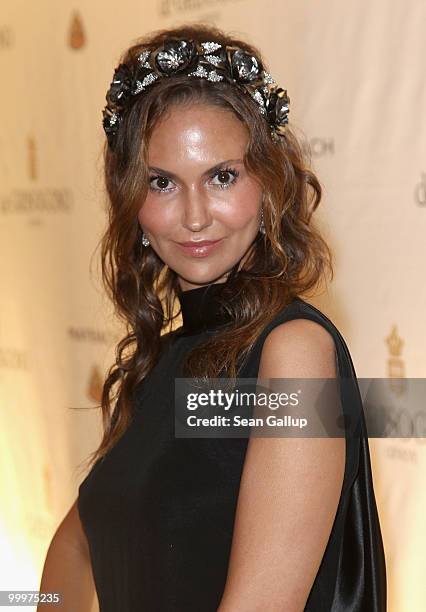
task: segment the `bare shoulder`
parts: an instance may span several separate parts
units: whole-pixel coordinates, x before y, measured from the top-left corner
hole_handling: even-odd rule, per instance
[[[259,377],[304,377],[308,378],[321,377],[330,378],[336,376],[336,351],[334,337],[323,325],[310,319],[299,318],[287,321],[278,325],[267,335],[262,350],[259,371]]]
[[[251,437],[248,444],[240,486],[226,587],[218,612],[232,612],[236,610],[261,610],[299,612],[304,608],[327,546],[338,507],[344,477],[345,461],[345,438],[279,436],[275,437]],[[262,349],[259,371],[259,378],[336,378],[335,344],[333,336],[324,326],[310,319],[299,318],[287,321],[274,327],[266,337]],[[309,413],[311,407],[309,401],[304,408]]]
[[[78,507],[78,498],[77,498],[57,528],[54,537],[76,548],[78,548],[87,556],[89,555],[89,551],[87,539],[80,518]]]

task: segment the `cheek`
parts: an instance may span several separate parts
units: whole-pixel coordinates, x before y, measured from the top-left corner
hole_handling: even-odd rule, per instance
[[[225,217],[228,225],[238,229],[257,222],[257,216],[258,216],[261,203],[261,191],[247,188],[247,189],[241,191],[236,197],[231,199],[224,212]]]
[[[173,211],[173,207],[161,206],[161,202],[156,201],[148,196],[139,211],[138,218],[140,224],[149,231],[159,231],[162,229],[166,229],[176,223],[175,215]]]

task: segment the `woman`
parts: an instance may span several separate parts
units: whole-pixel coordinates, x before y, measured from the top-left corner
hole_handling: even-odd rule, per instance
[[[56,532],[47,555],[40,590],[63,591],[63,609],[81,611],[90,607],[92,572],[101,612],[170,611],[382,611],[386,609],[386,580],[384,554],[374,494],[367,437],[355,372],[344,340],[329,318],[303,299],[332,268],[330,251],[310,219],[321,198],[320,183],[306,165],[300,145],[288,125],[288,96],[273,81],[257,48],[208,25],[201,24],[154,32],[126,51],[108,92],[103,124],[107,137],[105,145],[105,180],[110,203],[108,227],[102,242],[103,275],[106,288],[130,332],[118,345],[117,359],[107,375],[102,398],[104,437],[93,457],[92,469],[80,485],[78,498]],[[346,434],[333,437],[176,437],[175,432],[175,378],[349,379],[341,395]],[[179,312],[184,325],[172,329]],[[360,426],[357,435],[349,423]]]

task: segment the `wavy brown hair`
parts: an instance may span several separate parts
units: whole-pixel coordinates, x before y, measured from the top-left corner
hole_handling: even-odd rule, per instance
[[[265,235],[258,234],[242,267],[236,264],[225,282],[220,295],[223,306],[232,316],[233,324],[192,349],[186,357],[183,367],[188,377],[218,377],[223,370],[231,378],[235,377],[262,330],[294,297],[305,296],[318,287],[328,274],[333,279],[332,253],[312,221],[312,214],[320,203],[322,192],[320,183],[310,168],[309,148],[301,144],[290,126],[277,144],[271,138],[268,124],[260,113],[256,102],[232,85],[176,75],[172,78],[160,79],[135,99],[123,117],[113,151],[105,141],[104,156],[104,173],[108,202],[108,224],[101,241],[102,280],[118,316],[125,322],[127,334],[117,345],[115,363],[109,368],[103,387],[101,406],[104,432],[102,442],[90,458],[93,463],[104,456],[125,432],[132,419],[132,402],[135,388],[158,362],[164,331],[173,332],[174,322],[180,313],[175,313],[175,300],[180,291],[177,274],[162,261],[151,247],[141,248],[141,230],[137,216],[149,188],[148,157],[147,153],[150,136],[160,118],[175,105],[201,103],[227,109],[246,125],[250,138],[244,157],[245,167],[263,186]],[[119,59],[132,66],[143,49],[159,46],[168,37],[191,39],[201,42],[216,41],[222,45],[234,45],[246,50],[266,65],[259,50],[252,45],[208,24],[199,23],[153,32],[136,41]]]

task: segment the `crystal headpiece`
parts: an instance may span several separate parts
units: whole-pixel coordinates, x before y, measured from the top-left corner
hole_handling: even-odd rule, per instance
[[[135,97],[161,78],[184,74],[190,77],[204,78],[212,82],[225,81],[233,84],[253,98],[269,125],[273,141],[278,142],[288,122],[289,102],[287,91],[277,86],[269,73],[265,71],[259,59],[242,49],[232,46],[223,46],[215,42],[207,42],[199,43],[195,41],[170,38],[154,49],[147,49],[142,51],[131,66],[122,62],[115,70],[112,82],[106,96],[107,104],[103,111],[103,126],[110,148],[114,148],[115,139],[124,111]]]

